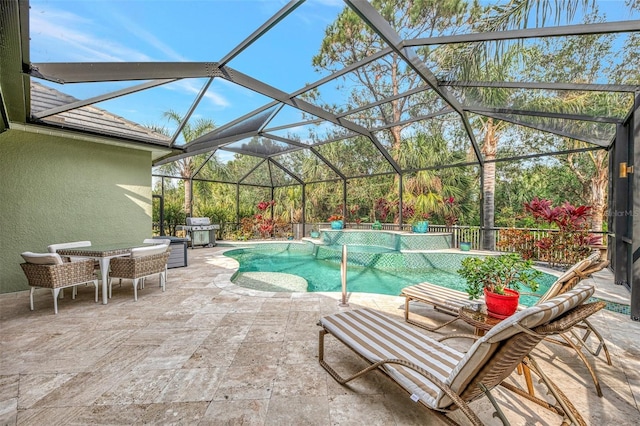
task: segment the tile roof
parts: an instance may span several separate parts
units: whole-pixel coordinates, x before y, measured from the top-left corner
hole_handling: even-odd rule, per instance
[[[170,138],[153,130],[97,107],[90,105],[63,112],[40,119],[33,116],[39,112],[78,101],[78,99],[32,80],[31,85],[31,105],[32,119],[59,127],[98,133],[105,135],[134,140],[166,145],[170,143]]]

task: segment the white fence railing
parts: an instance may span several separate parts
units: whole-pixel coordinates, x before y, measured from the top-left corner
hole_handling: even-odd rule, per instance
[[[470,242],[473,249],[480,249],[482,246],[482,229],[478,226],[465,226],[455,225],[451,226],[430,224],[428,230],[429,233],[453,233],[452,241],[453,247],[459,247],[460,242]],[[503,231],[512,230],[516,230],[528,232],[530,236],[529,241],[526,246],[521,248],[532,250],[535,259],[540,259],[540,253],[535,243],[557,231],[546,229],[524,228],[506,228],[499,227],[492,228],[496,250],[513,251],[513,247],[504,246],[507,234]],[[306,223],[303,230],[303,225],[300,223],[292,224],[291,230],[295,239],[299,239],[309,235],[312,230],[317,229],[326,229],[330,227],[330,223],[326,222],[319,223]],[[224,223],[218,233],[218,239],[224,239],[238,229],[238,225],[231,223]],[[383,230],[394,231],[402,231],[411,232],[411,224],[404,224],[401,228],[398,224],[388,223],[381,223]],[[346,229],[353,229],[372,230],[372,223],[345,223]],[[592,231],[593,234],[602,235],[602,244],[606,245],[607,239],[606,237],[607,233],[600,231]]]
[[[557,231],[548,229],[524,228],[509,228],[498,227],[490,229],[493,231],[495,249],[499,251],[514,251],[514,247],[510,247],[507,243],[507,236],[505,231],[510,230],[515,230],[528,232],[530,236],[529,242],[518,248],[532,250],[534,259],[540,259],[541,254],[539,249],[535,243]],[[472,249],[480,249],[482,246],[482,229],[478,226],[465,226],[455,225],[451,226],[429,224],[428,233],[453,233],[452,242],[454,247],[459,247],[460,242],[470,242]],[[371,229],[372,223],[346,223],[346,229]],[[400,231],[400,226],[396,224],[386,223],[382,223],[382,230]],[[606,245],[606,237],[607,233],[602,231],[591,231],[591,233],[602,236],[602,244]],[[319,223],[315,227],[324,228],[329,228],[329,223]],[[411,231],[411,225],[403,224],[402,231]],[[311,226],[307,225],[309,230]]]

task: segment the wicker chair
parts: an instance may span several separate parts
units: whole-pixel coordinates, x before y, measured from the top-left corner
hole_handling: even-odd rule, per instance
[[[34,301],[33,297],[35,288],[47,288],[52,290],[54,302],[54,313],[58,313],[57,299],[62,289],[69,287],[74,287],[79,284],[92,283],[95,287],[95,302],[98,302],[98,281],[94,273],[94,264],[93,260],[85,260],[74,262],[63,262],[61,256],[55,253],[38,253],[26,252],[21,254],[26,263],[22,263],[21,266],[28,280],[29,286],[31,286],[30,293],[30,309],[34,311]],[[72,297],[75,298],[75,290]]]
[[[150,244],[159,245],[164,244],[169,246],[168,250],[170,253],[171,249],[170,244],[171,244],[171,240],[167,238],[148,238],[143,240],[144,245],[145,244]],[[165,265],[165,286],[166,284],[168,267],[169,266]],[[144,288],[145,280],[143,277],[140,282],[141,286],[141,288]]]
[[[67,249],[74,248],[91,246],[91,241],[76,241],[74,242],[64,243],[50,244],[47,248],[50,253],[56,253],[60,249]],[[86,260],[83,258],[63,257],[63,260],[67,261],[71,261]]]
[[[74,248],[91,246],[91,241],[74,241],[76,242],[62,243],[52,244],[47,247],[49,253],[56,253],[57,250]],[[72,262],[86,260],[86,258],[76,257],[63,256],[62,259],[66,262]],[[73,291],[72,297],[75,298],[77,291],[77,286],[73,286],[72,293]],[[99,262],[94,261],[94,270],[99,270]],[[64,290],[62,290],[60,294],[60,298],[64,297]]]
[[[134,300],[137,301],[137,293],[139,282],[146,277],[158,274],[162,291],[165,291],[166,283],[166,267],[169,256],[168,245],[163,244],[146,247],[133,248],[129,257],[117,257],[112,259],[110,263],[109,284],[109,297],[112,297],[112,284],[114,278],[123,279],[131,279],[133,283],[134,295]]]
[[[562,416],[566,423],[585,425],[580,413],[566,396],[541,370],[530,353],[545,337],[565,332],[605,306],[604,302],[583,304],[594,292],[593,285],[581,284],[573,289],[545,302],[521,311],[499,323],[484,336],[464,335],[445,336],[438,340],[431,338],[418,329],[370,309],[361,309],[341,312],[321,318],[318,324],[322,327],[319,334],[319,363],[339,384],[344,384],[373,370],[379,369],[409,393],[413,401],[419,402],[438,415],[448,424],[457,424],[443,413],[459,408],[474,426],[483,424],[469,406],[469,402],[486,395],[504,424],[509,423],[489,391],[499,385]],[[329,333],[371,365],[345,379],[324,360],[324,338]],[[519,388],[502,382],[522,363],[541,379],[556,402],[550,403],[531,395]],[[441,342],[451,337],[475,339],[475,343],[464,353]]]

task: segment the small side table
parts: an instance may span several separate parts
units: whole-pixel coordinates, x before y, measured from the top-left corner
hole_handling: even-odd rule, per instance
[[[475,335],[482,336],[489,330],[502,321],[501,319],[491,317],[485,312],[473,310],[469,307],[465,306],[460,308],[459,315],[462,320],[475,327]],[[517,369],[518,373],[524,375],[525,380],[529,394],[534,397],[534,388],[529,367],[523,364],[520,364]]]
[[[459,314],[461,319],[467,323],[475,327],[475,334],[479,336],[484,336],[485,332],[489,330],[502,321],[502,320],[497,318],[491,317],[485,313],[481,311],[477,311],[465,306],[461,308]]]

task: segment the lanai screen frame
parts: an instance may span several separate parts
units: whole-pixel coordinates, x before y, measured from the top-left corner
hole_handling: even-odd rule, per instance
[[[402,175],[415,170],[403,170],[376,139],[371,130],[344,119],[345,114],[335,114],[296,98],[300,94],[309,90],[387,52],[395,52],[423,79],[424,83],[447,103],[449,110],[459,115],[474,150],[477,162],[469,163],[480,168],[481,185],[485,162],[470,126],[467,114],[473,113],[509,121],[505,114],[517,115],[523,112],[505,108],[482,108],[463,105],[448,92],[448,87],[488,87],[534,89],[624,92],[635,94],[636,103],[625,120],[608,117],[595,117],[566,114],[526,111],[528,115],[538,114],[543,117],[598,121],[615,124],[619,133],[607,144],[583,149],[496,159],[501,162],[601,149],[612,150],[623,129],[631,129],[625,139],[624,148],[616,150],[616,160],[611,159],[610,181],[612,189],[619,187],[617,177],[624,158],[631,166],[638,157],[640,133],[638,122],[638,85],[586,84],[526,82],[500,82],[439,81],[414,53],[413,47],[438,44],[612,33],[640,31],[640,21],[630,21],[572,25],[507,31],[496,33],[479,33],[436,37],[425,39],[403,40],[368,2],[345,0],[346,4],[389,45],[387,49],[294,92],[286,93],[227,66],[229,62],[300,6],[304,0],[291,1],[243,41],[217,62],[177,63],[30,63],[28,51],[28,1],[13,0],[2,4],[3,33],[18,28],[19,35],[10,33],[9,43],[21,44],[24,95],[6,82],[7,66],[1,67],[2,99],[2,132],[20,122],[44,126],[55,126],[44,119],[52,115],[172,82],[182,78],[205,77],[207,82],[195,99],[167,146],[176,152],[154,163],[158,165],[200,153],[213,151],[248,135],[260,136],[265,127],[258,126],[243,133],[230,132],[224,137],[219,137],[234,126],[241,126],[270,108],[289,105],[347,129],[370,140],[390,164],[392,171],[384,174]],[[177,145],[177,135],[190,118],[214,78],[223,78],[271,98],[273,102],[218,129],[205,137],[183,146]],[[29,105],[28,80],[32,77],[63,83],[136,80],[151,80],[135,86],[30,115]],[[640,284],[640,263],[636,262],[639,242],[638,225],[633,223],[633,203],[630,218],[625,225],[618,221],[617,239],[627,240],[632,254],[629,266],[635,282]],[[309,149],[337,174],[345,187],[348,180],[364,176],[346,176],[310,146],[296,146],[295,141],[281,140],[297,149]],[[610,212],[624,204],[623,191],[614,191],[609,200]],[[303,187],[311,182],[304,182],[292,172],[287,170],[267,155],[265,161],[283,170]],[[640,318],[640,294],[632,295],[632,317]],[[556,132],[517,121],[510,122],[584,141],[576,136]],[[638,185],[637,174],[632,174],[632,180],[628,183],[629,192],[633,197],[633,187]],[[22,104],[24,117],[15,117],[15,106]],[[439,166],[424,169],[438,169],[446,166]]]

